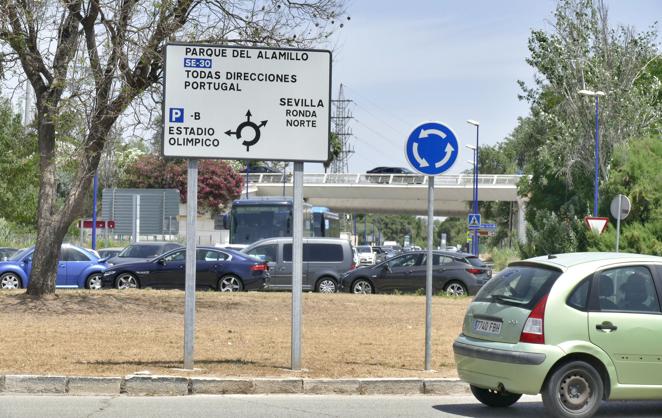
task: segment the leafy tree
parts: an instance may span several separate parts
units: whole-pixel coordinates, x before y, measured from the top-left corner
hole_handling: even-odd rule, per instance
[[[342,150],[342,143],[340,137],[335,133],[331,133],[330,138],[330,153],[328,161],[324,162],[325,173],[333,162],[341,156]]]
[[[605,195],[604,206],[601,210],[604,214],[609,212],[609,203],[616,195],[621,194],[628,196],[631,202],[631,211],[628,217],[621,224],[621,231],[620,246],[621,251],[648,254],[662,255],[662,191],[659,186],[662,182],[662,141],[655,137],[649,137],[632,141],[628,144],[620,147],[615,150],[610,178],[602,191]],[[616,221],[612,219],[611,225],[605,234],[599,236],[591,234],[588,238],[587,247],[592,250],[613,251],[615,246]]]
[[[0,182],[0,217],[12,223],[34,227],[35,223],[38,188],[38,168],[37,143],[35,135],[22,126],[20,115],[14,114],[10,105],[7,101],[3,100],[0,103],[0,150],[0,178],[4,180]]]
[[[195,0],[124,1],[70,0],[65,2],[0,0],[0,68],[14,72],[17,77],[28,80],[35,94],[40,179],[37,218],[37,239],[28,293],[35,296],[54,293],[60,245],[69,226],[81,212],[84,200],[113,126],[124,116],[153,119],[150,115],[161,108],[149,100],[152,94],[159,95],[163,66],[163,48],[166,42],[194,40],[201,42],[260,45],[290,45],[307,46],[328,36],[330,26],[342,11],[341,0],[314,0],[298,2],[261,0],[233,0],[224,2]],[[59,129],[67,121],[66,114],[77,113],[77,118],[86,122],[78,131],[67,162],[72,163],[75,173],[68,182],[65,199],[57,200]],[[131,104],[136,106],[146,102],[147,116],[139,111],[127,112]]]
[[[177,159],[170,159],[166,160],[159,156],[153,155],[144,155],[128,166],[124,177],[121,183],[123,187],[136,188],[174,188],[179,190],[181,201],[185,203],[187,198],[187,165],[185,160]],[[229,203],[240,196],[243,184],[243,179],[227,162],[220,160],[200,160],[198,170],[198,204],[200,209],[210,211],[214,214],[218,213]]]
[[[626,144],[633,139],[658,131],[662,113],[660,102],[662,86],[658,65],[657,34],[655,29],[637,33],[630,27],[609,25],[607,7],[599,0],[559,0],[555,11],[551,31],[533,30],[529,40],[530,57],[526,60],[536,71],[532,87],[520,82],[523,92],[521,97],[531,104],[531,115],[521,119],[515,130],[496,151],[508,160],[515,162],[515,166],[501,165],[507,169],[528,174],[519,187],[519,194],[529,199],[527,217],[530,226],[529,245],[521,251],[526,256],[585,248],[592,237],[586,234],[580,220],[592,210],[593,200],[595,103],[592,99],[578,94],[581,89],[600,90],[607,93],[600,100],[600,148],[599,161],[601,189],[611,177],[613,150]],[[604,214],[604,207],[612,198],[601,192],[600,212]]]

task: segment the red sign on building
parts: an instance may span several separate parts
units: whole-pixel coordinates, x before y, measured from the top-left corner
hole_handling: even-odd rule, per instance
[[[96,228],[99,229],[105,229],[106,227],[109,229],[114,229],[115,227],[115,221],[113,220],[97,220],[96,223]],[[88,229],[92,229],[93,221],[89,219],[84,219],[86,220],[82,220],[82,228]],[[80,226],[80,221],[79,223],[79,228]]]

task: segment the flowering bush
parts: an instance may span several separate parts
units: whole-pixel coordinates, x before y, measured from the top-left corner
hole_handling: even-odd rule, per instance
[[[179,190],[182,202],[186,203],[187,193],[187,165],[184,159],[166,160],[157,155],[143,155],[128,166],[121,183],[123,187],[134,188],[174,188]],[[222,160],[200,160],[198,164],[198,205],[200,210],[208,210],[214,213],[218,213],[229,203],[240,196],[243,186],[243,178],[226,162]]]

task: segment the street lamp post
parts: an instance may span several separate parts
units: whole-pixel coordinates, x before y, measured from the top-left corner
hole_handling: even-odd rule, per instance
[[[466,162],[473,167],[472,184],[472,196],[470,213],[474,211],[474,206],[476,191],[476,178],[475,174],[476,168],[475,159],[476,148],[472,145],[465,145],[466,148],[472,150],[473,154],[473,160],[467,160]],[[466,249],[469,252],[474,253],[474,237],[471,240],[471,248]]]
[[[605,96],[605,93],[601,91],[579,90],[578,93],[583,95],[595,97],[595,164],[594,187],[594,199],[593,216],[597,218],[598,212],[598,198],[599,194],[598,190],[599,184],[599,96]]]
[[[480,122],[473,120],[466,120],[467,123],[476,127],[476,142],[474,154],[474,180],[475,184],[474,188],[473,209],[474,213],[478,214],[478,179],[479,169],[478,165],[479,157],[479,130]],[[474,256],[479,254],[479,232],[476,228],[474,231],[474,236],[472,242],[473,252]]]

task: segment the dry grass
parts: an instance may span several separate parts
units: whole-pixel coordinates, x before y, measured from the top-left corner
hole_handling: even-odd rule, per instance
[[[379,377],[414,376],[439,377],[456,377],[451,345],[461,328],[461,322],[469,299],[433,298],[433,366],[435,373],[423,372],[424,350],[425,297],[412,295],[304,294],[302,357],[303,372],[290,372],[290,339],[291,293],[247,293],[237,294],[198,292],[195,356],[196,375],[226,376]],[[183,292],[150,290],[124,291],[107,290],[101,292],[79,291],[59,291],[56,297],[46,301],[35,300],[18,291],[0,293],[0,374],[21,373],[78,375],[123,375],[146,369],[154,374],[181,374],[183,353]]]

